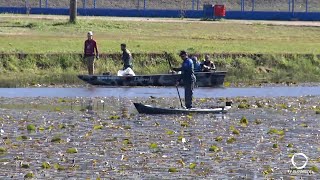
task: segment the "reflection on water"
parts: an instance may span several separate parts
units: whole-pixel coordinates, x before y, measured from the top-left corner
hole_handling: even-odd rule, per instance
[[[160,97],[177,97],[177,92],[176,88],[170,87],[164,88],[166,87],[158,88],[150,87],[128,88],[98,88],[93,87],[89,88],[0,88],[0,97],[113,97],[147,97],[151,96]],[[273,87],[251,88],[196,88],[194,92],[194,97],[199,98],[231,97],[241,96],[252,97],[272,97],[287,96],[294,97],[310,95],[320,95],[320,87]],[[183,88],[179,89],[181,95],[185,94]]]

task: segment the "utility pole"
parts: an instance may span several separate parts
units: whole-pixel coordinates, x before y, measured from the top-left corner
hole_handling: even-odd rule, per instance
[[[69,22],[72,23],[76,23],[77,9],[77,0],[70,0],[70,9],[69,14],[70,12],[70,17]]]

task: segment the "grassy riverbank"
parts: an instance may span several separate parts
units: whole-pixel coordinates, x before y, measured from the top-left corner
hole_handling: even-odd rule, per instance
[[[176,54],[183,49],[201,56],[206,53],[237,53],[252,54],[261,53],[266,55],[260,56],[233,57],[227,56],[214,59],[219,70],[228,70],[227,82],[235,83],[286,82],[320,82],[319,59],[314,54],[320,54],[320,32],[317,27],[268,25],[261,23],[248,24],[243,22],[233,21],[205,22],[201,21],[172,19],[164,20],[150,19],[118,19],[98,17],[79,17],[78,24],[68,24],[66,16],[34,16],[0,15],[0,53],[24,54],[41,53],[41,57],[30,55],[25,58],[19,58],[15,56],[1,56],[0,61],[0,87],[15,87],[30,86],[40,84],[52,85],[61,84],[81,84],[75,75],[87,73],[86,67],[80,56],[74,54],[81,54],[87,30],[93,30],[101,53],[111,54],[119,53],[119,44],[123,42],[127,43],[131,52],[143,54],[134,58],[135,62],[134,67],[136,74],[144,74],[167,73],[169,68],[164,56],[151,56],[156,53],[170,52],[174,66],[180,65],[180,60]],[[96,74],[101,74],[105,72],[117,73],[121,66],[119,57],[104,57],[96,62]],[[283,55],[276,55],[274,54],[294,54],[290,57]],[[50,56],[51,53],[62,54],[57,56]],[[302,56],[297,54],[311,54]]]
[[[282,56],[274,56],[264,55],[264,56],[249,58],[250,57],[226,58],[215,58],[215,62],[219,70],[228,70],[228,75],[225,82],[238,83],[254,84],[265,83],[281,83],[320,82],[320,70],[319,72],[320,60],[315,55],[286,57]],[[21,60],[14,56],[9,56],[1,60],[3,66],[0,66],[1,75],[0,77],[1,87],[16,87],[33,86],[39,84],[53,85],[64,84],[81,84],[82,82],[77,78],[76,74],[86,74],[87,72],[85,64],[78,55],[66,55],[49,57],[45,55],[38,59],[31,55],[25,59]],[[147,74],[166,73],[170,70],[164,56],[155,57],[151,58],[146,55],[135,56],[134,71],[138,74]],[[110,72],[115,75],[121,67],[120,59],[102,58],[96,62],[96,74],[101,74],[105,72]],[[171,54],[170,58],[174,66],[178,66],[180,61],[176,54]]]

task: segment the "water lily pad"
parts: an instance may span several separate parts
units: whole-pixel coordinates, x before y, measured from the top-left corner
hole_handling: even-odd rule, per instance
[[[168,172],[173,173],[177,172],[179,171],[175,168],[169,168]]]
[[[95,125],[93,129],[95,130],[99,130],[103,129],[103,126],[101,125]]]
[[[214,145],[212,145],[209,149],[209,151],[217,152],[220,151],[220,148]]]
[[[33,178],[34,176],[35,175],[31,172],[27,173],[24,177],[25,178]]]
[[[230,144],[235,142],[236,140],[236,138],[235,137],[231,137],[227,139],[227,143],[229,143]]]
[[[190,163],[189,168],[190,169],[195,169],[196,168],[196,164],[194,163]]]
[[[69,148],[65,151],[68,153],[78,153],[78,152],[77,148]]]
[[[0,155],[5,154],[7,151],[5,148],[1,147],[0,148]]]
[[[158,145],[155,143],[151,143],[149,147],[152,149],[154,149],[158,148]]]
[[[21,168],[30,168],[30,165],[27,163],[22,163],[21,166]]]
[[[248,121],[246,117],[244,116],[243,116],[240,121],[240,124],[244,126],[247,126],[249,122]]]
[[[30,131],[36,131],[36,129],[35,125],[31,124],[27,125],[27,130]]]
[[[43,162],[41,167],[44,169],[50,169],[51,167],[50,163],[48,162]]]
[[[52,142],[58,142],[58,143],[62,142],[62,139],[60,137],[56,136],[57,137],[53,137],[51,141]]]
[[[278,144],[273,144],[273,148],[278,148]]]
[[[311,167],[310,170],[317,173],[319,172],[319,168],[318,167],[314,165],[314,166]]]
[[[224,139],[223,138],[222,136],[219,136],[215,138],[215,141],[220,142]]]
[[[167,130],[166,133],[168,135],[173,135],[174,133],[175,132],[171,130]]]

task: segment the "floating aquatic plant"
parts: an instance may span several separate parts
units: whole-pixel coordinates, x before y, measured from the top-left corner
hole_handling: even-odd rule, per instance
[[[50,163],[48,162],[43,162],[41,166],[43,169],[50,169],[51,167]]]
[[[278,144],[273,144],[272,148],[273,147],[274,148],[278,148]]]
[[[120,116],[116,115],[111,115],[113,116],[109,116],[110,121],[111,120],[115,120],[120,119]]]
[[[314,166],[311,167],[310,170],[317,173],[319,172],[319,168],[318,167],[314,165]]]
[[[271,134],[284,135],[285,134],[284,130],[280,130],[273,128],[269,129],[269,130],[267,134]]]
[[[190,169],[195,169],[196,168],[196,164],[194,163],[190,163],[189,168]]]
[[[240,103],[238,106],[239,109],[249,109],[250,107],[250,105],[246,103]]]
[[[177,172],[179,171],[175,168],[169,168],[168,172],[173,173]]]
[[[214,145],[212,145],[209,149],[209,151],[217,152],[221,150],[218,146]]]
[[[70,153],[70,154],[74,153],[78,153],[78,152],[77,148],[68,148],[66,151],[66,153]]]
[[[317,114],[320,114],[320,109],[318,109],[314,112]]]
[[[235,142],[236,140],[236,138],[235,137],[231,137],[227,139],[227,143],[229,143],[230,144]]]
[[[132,126],[127,125],[126,124],[123,128],[127,130],[132,128],[130,127]]]
[[[23,135],[16,138],[16,140],[20,141],[29,139],[26,137],[28,136]]]
[[[65,129],[66,127],[66,125],[64,124],[59,124],[59,129]]]
[[[36,131],[36,129],[35,125],[31,124],[27,125],[27,130],[30,131]]]
[[[184,121],[185,122],[181,122],[181,126],[184,127],[188,127],[189,126],[188,122]]]
[[[55,163],[53,167],[55,167],[53,168],[59,171],[65,170],[65,168],[59,164],[57,163]]]
[[[173,135],[174,133],[175,132],[171,130],[167,130],[166,133],[168,135]]]
[[[149,147],[152,149],[154,149],[158,148],[158,145],[155,143],[151,143]]]
[[[286,146],[289,148],[293,148],[293,145],[294,144],[290,143]]]
[[[240,131],[236,129],[235,128],[232,132],[233,134],[238,135],[240,134]]]
[[[219,136],[215,138],[215,141],[220,142],[224,139],[223,138],[222,136]]]
[[[7,151],[4,147],[0,147],[0,155],[5,154]]]
[[[58,136],[56,136],[52,138],[51,141],[52,142],[58,142],[58,143],[62,142],[62,139]]]
[[[22,163],[21,166],[21,168],[27,168],[25,169],[30,168],[30,165],[27,163]]]
[[[103,126],[101,125],[96,125],[92,128],[95,130],[99,130],[103,129]]]
[[[248,121],[246,117],[244,116],[243,116],[240,121],[240,124],[243,126],[247,126],[249,122]]]
[[[261,119],[257,119],[253,122],[257,125],[262,124],[262,120]]]
[[[268,166],[264,169],[263,174],[265,175],[269,175],[267,174],[273,173],[273,169],[269,166]]]
[[[128,139],[124,139],[123,142],[124,145],[131,145],[133,143]]]
[[[304,123],[300,124],[301,127],[308,127],[308,125]]]
[[[34,176],[33,172],[31,172],[27,173],[24,177],[25,178],[33,178]]]

